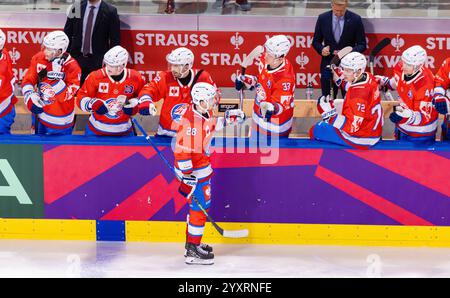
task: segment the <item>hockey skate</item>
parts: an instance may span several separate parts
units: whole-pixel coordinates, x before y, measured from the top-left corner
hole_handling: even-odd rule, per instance
[[[213,248],[207,244],[201,243],[200,246],[202,249],[210,253],[214,252],[213,251]],[[185,257],[187,256],[187,252],[188,244],[187,242],[185,245],[185,251],[184,255]]]
[[[198,265],[212,265],[214,262],[214,254],[206,249],[212,249],[213,248],[205,244],[197,245],[196,245],[192,243],[186,243],[185,262],[186,264],[193,265],[193,264]],[[205,249],[203,247],[207,248]]]

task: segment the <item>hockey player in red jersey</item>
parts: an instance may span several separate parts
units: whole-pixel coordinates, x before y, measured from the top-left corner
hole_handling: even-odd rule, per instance
[[[293,119],[295,82],[295,73],[292,65],[286,57],[291,47],[289,39],[284,35],[277,35],[268,39],[264,45],[265,49],[265,53],[260,59],[258,76],[244,75],[237,76],[235,86],[238,91],[245,87],[256,90],[256,95],[254,104],[252,117],[255,130],[254,134],[259,132],[273,136],[287,137],[291,131]]]
[[[450,140],[450,100],[447,91],[450,87],[450,58],[447,58],[442,65],[438,71],[435,76],[435,85],[433,99],[433,104],[436,110],[439,114],[443,114],[445,118],[442,124],[442,134],[441,140]]]
[[[392,90],[396,89],[399,95],[400,105],[396,107],[389,117],[392,122],[396,124],[395,133],[396,139],[402,140],[406,140],[419,143],[427,143],[434,142],[438,121],[438,114],[432,104],[434,84],[434,74],[424,65],[427,59],[427,53],[421,46],[415,45],[405,50],[402,54],[401,61],[398,62],[394,69],[394,78],[379,77],[380,83],[382,87]]]
[[[12,69],[12,65],[10,57],[8,51],[5,47],[6,40],[6,36],[0,28],[0,134],[10,134],[11,126],[13,124],[15,116],[15,108],[14,106],[17,101],[17,99],[14,94],[14,89],[15,77]]]
[[[210,246],[201,243],[206,217],[192,197],[194,196],[208,213],[211,203],[211,177],[213,173],[210,162],[210,153],[209,146],[214,132],[222,129],[226,126],[243,122],[246,115],[240,110],[227,110],[224,117],[215,117],[213,114],[218,95],[216,87],[208,83],[202,82],[194,85],[192,89],[192,105],[186,104],[186,108],[180,118],[175,120],[177,128],[176,139],[176,144],[174,152],[175,162],[175,170],[181,181],[179,192],[188,199],[190,209],[187,221],[185,263],[190,264],[212,264],[214,260],[214,255]]]
[[[139,112],[143,115],[150,115],[155,116],[157,112],[154,102],[164,100],[160,113],[159,125],[156,136],[163,136],[174,137],[176,132],[173,126],[173,121],[178,119],[183,112],[184,107],[191,102],[191,98],[190,91],[195,79],[196,82],[206,82],[216,86],[208,72],[201,70],[192,68],[194,60],[194,54],[187,48],[182,47],[174,50],[167,55],[166,59],[168,63],[168,70],[159,72],[153,80],[144,86],[139,96],[140,97]]]
[[[106,53],[104,57],[104,66],[102,69],[95,71],[88,76],[77,96],[77,105],[82,110],[91,113],[84,135],[111,136],[132,136],[134,133],[130,117],[134,115],[138,112],[138,96],[144,84],[144,80],[138,71],[126,68],[129,55],[126,49],[120,46],[115,46]]]
[[[25,104],[28,108],[36,117],[33,117],[33,125],[35,129],[35,133],[41,135],[64,135],[71,134],[74,123],[75,112],[74,111],[74,94],[79,90],[81,72],[80,68],[76,60],[71,57],[66,51],[69,44],[69,40],[66,34],[62,31],[54,31],[47,34],[43,41],[43,50],[32,57],[30,65],[22,83],[22,89]]]
[[[383,113],[380,98],[378,82],[373,75],[365,71],[367,63],[365,56],[357,52],[352,52],[343,57],[340,66],[343,71],[346,93],[343,104],[342,113],[338,114],[332,100],[327,96],[321,96],[318,100],[318,109],[322,116],[322,121],[313,126],[310,130],[310,138],[356,148],[365,149],[375,145],[381,139],[383,120]]]

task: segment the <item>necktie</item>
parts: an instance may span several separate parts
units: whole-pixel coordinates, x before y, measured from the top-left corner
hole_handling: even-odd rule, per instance
[[[341,18],[337,18],[337,20],[334,30],[334,37],[336,42],[339,43],[339,42],[341,35],[341,29],[340,22]]]
[[[94,12],[95,6],[90,6],[90,9],[86,26],[85,31],[83,47],[83,55],[85,55],[90,54],[91,48],[91,39],[93,23]]]

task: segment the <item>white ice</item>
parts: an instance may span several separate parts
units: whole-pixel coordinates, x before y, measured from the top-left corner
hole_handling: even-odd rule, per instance
[[[409,248],[387,247],[323,246],[265,245],[241,245],[217,244],[213,246],[216,256],[214,265],[207,266],[185,265],[183,255],[184,245],[179,243],[113,242],[10,240],[0,240],[0,277],[203,277],[207,278],[216,277],[367,277],[450,277],[450,248]]]

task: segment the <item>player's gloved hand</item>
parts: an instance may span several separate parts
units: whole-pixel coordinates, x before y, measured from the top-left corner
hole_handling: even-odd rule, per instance
[[[331,65],[332,75],[333,73],[333,79],[335,83],[338,87],[342,84],[345,78],[343,71],[341,67],[338,67],[334,65]]]
[[[238,74],[236,77],[235,83],[235,87],[237,91],[239,91],[245,87],[246,89],[253,90],[255,87],[257,83],[257,77],[249,75],[244,75]]]
[[[394,90],[390,83],[390,78],[385,76],[377,75],[376,74],[375,79],[379,86],[379,90],[384,91],[382,92],[386,92],[389,90]]]
[[[181,180],[181,183],[179,187],[179,193],[188,199],[191,197],[194,192],[198,182],[198,180],[195,176],[191,175],[184,175]]]
[[[244,112],[242,110],[238,109],[234,109],[230,110],[227,110],[224,115],[225,116],[225,120],[227,125],[238,124],[240,124],[244,122],[246,118],[246,116]]]
[[[104,114],[108,113],[108,108],[106,104],[103,100],[99,99],[93,98],[89,104],[91,109],[91,110],[100,115],[104,115]]]
[[[329,120],[332,117],[336,115],[336,107],[335,109],[333,100],[331,100],[329,95],[325,96],[324,97],[323,95],[318,98],[317,105],[319,113],[321,113],[322,119],[325,121]]]
[[[123,107],[123,112],[128,115],[131,116],[135,115],[138,111],[138,104],[139,102],[137,98],[131,98]]]
[[[411,119],[413,117],[414,113],[410,109],[400,106],[395,106],[394,108],[394,112],[391,113],[389,117],[389,118],[393,123],[398,124],[404,123]]]
[[[154,116],[157,114],[157,110],[155,104],[150,100],[144,100],[143,102],[141,98],[138,108],[140,114],[145,116],[152,115],[150,116]]]
[[[432,102],[434,106],[438,113],[442,114],[446,115],[445,114],[449,113],[450,109],[450,101],[447,97],[440,94],[436,94],[433,98]]]
[[[261,115],[262,115],[266,122],[270,121],[270,120],[272,116],[275,112],[275,105],[267,101],[262,101],[260,104]]]
[[[35,114],[40,114],[44,112],[43,108],[45,105],[41,98],[40,97],[36,92],[30,92],[25,95],[25,100],[27,103],[27,107],[31,112]]]

